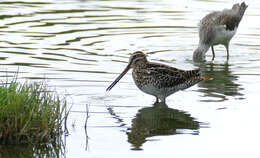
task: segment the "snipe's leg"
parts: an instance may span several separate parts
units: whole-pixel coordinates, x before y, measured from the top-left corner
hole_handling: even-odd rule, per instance
[[[163,103],[165,103],[166,98],[164,98],[160,101]]]
[[[156,97],[156,102],[154,103],[158,103],[159,101],[158,97]]]
[[[215,54],[214,49],[212,44],[211,48],[212,52],[212,61],[213,61],[215,57]]]

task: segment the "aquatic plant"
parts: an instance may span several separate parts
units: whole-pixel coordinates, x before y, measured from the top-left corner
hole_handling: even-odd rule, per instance
[[[59,141],[53,144],[49,143],[38,144],[16,145],[0,145],[0,158],[65,158],[65,146],[63,141]]]
[[[55,91],[48,90],[47,84],[43,82],[39,83],[23,83],[25,84],[18,83],[16,78],[9,83],[5,82],[0,87],[0,144],[29,144],[42,143],[46,142],[48,143],[57,141],[63,132],[62,128],[62,124],[69,113],[65,110],[66,108],[66,103],[65,99],[61,100]]]

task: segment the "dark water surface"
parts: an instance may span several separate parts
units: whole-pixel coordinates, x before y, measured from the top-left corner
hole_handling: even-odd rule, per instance
[[[0,74],[1,80],[6,80],[6,75],[10,79],[19,71],[18,77],[20,81],[40,81],[44,80],[62,96],[66,96],[69,103],[73,106],[68,122],[69,136],[65,137],[61,151],[53,146],[44,147],[42,152],[38,147],[0,147],[0,157],[8,158],[17,157],[59,157],[76,158],[91,157],[95,158],[108,157],[175,157],[184,158],[197,157],[201,158],[238,157],[260,157],[259,147],[260,137],[260,106],[259,102],[260,92],[260,22],[260,2],[253,0],[246,1],[249,5],[237,32],[230,44],[230,60],[226,61],[226,52],[223,46],[215,46],[216,57],[215,61],[195,66],[191,60],[193,51],[198,43],[197,23],[203,16],[211,11],[229,8],[238,1],[185,0],[181,1],[173,0],[148,0],[144,1],[138,0],[123,1],[117,0],[44,0],[40,1],[28,0],[15,1],[11,0],[0,1]],[[148,54],[149,60],[163,63],[186,70],[200,67],[203,74],[214,78],[214,80],[202,82],[184,91],[179,92],[167,98],[167,104],[153,104],[156,99],[143,93],[134,85],[130,72],[108,93],[104,91],[124,68],[128,61],[130,54],[138,49]],[[84,127],[86,117],[86,105],[88,106],[89,114],[86,131]],[[207,54],[207,60],[212,59],[210,50]]]

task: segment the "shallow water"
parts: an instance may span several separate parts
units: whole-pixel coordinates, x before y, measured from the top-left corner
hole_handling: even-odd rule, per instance
[[[196,65],[191,61],[193,51],[196,47],[198,42],[197,24],[202,17],[211,11],[230,7],[236,2],[225,0],[220,1],[202,0],[185,0],[181,3],[176,0],[166,0],[160,1],[150,0],[144,1],[132,0],[128,1],[112,0],[58,0],[54,1],[50,0],[39,1],[27,0],[18,1],[10,0],[0,1],[0,58],[1,62],[0,75],[2,80],[13,77],[17,71],[19,80],[39,81],[46,80],[60,95],[65,96],[72,107],[68,122],[69,136],[64,138],[65,150],[64,156],[46,153],[47,157],[100,157],[198,157],[202,158],[215,157],[260,157],[258,148],[260,140],[259,114],[260,74],[260,25],[256,22],[260,17],[260,2],[251,0],[247,1],[249,6],[236,34],[230,44],[230,59],[226,61],[226,53],[223,46],[215,46],[216,57],[214,62],[210,62],[212,52],[207,53],[207,63],[200,65]],[[149,60],[188,70],[200,67],[203,74],[215,79],[202,82],[186,90],[174,94],[167,98],[167,105],[159,104],[154,105],[155,98],[141,92],[134,84],[130,72],[108,93],[104,91],[126,66],[130,54],[138,49],[148,54]],[[11,151],[31,153],[23,157],[40,157],[45,154],[34,154],[30,148],[23,148],[19,150],[8,146],[8,152],[0,152],[5,158],[14,157]],[[86,106],[89,111],[86,131],[84,127],[86,117]]]

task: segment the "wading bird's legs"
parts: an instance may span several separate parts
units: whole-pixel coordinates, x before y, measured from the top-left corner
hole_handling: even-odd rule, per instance
[[[165,103],[165,99],[167,98],[164,98],[160,101],[163,103]]]
[[[158,97],[156,97],[156,102],[154,103],[158,103],[159,101]]]
[[[227,53],[227,61],[229,58],[229,43],[225,44],[227,45],[224,45],[226,49]]]
[[[215,54],[214,49],[212,44],[211,48],[212,52],[212,61],[213,61],[215,57]]]

